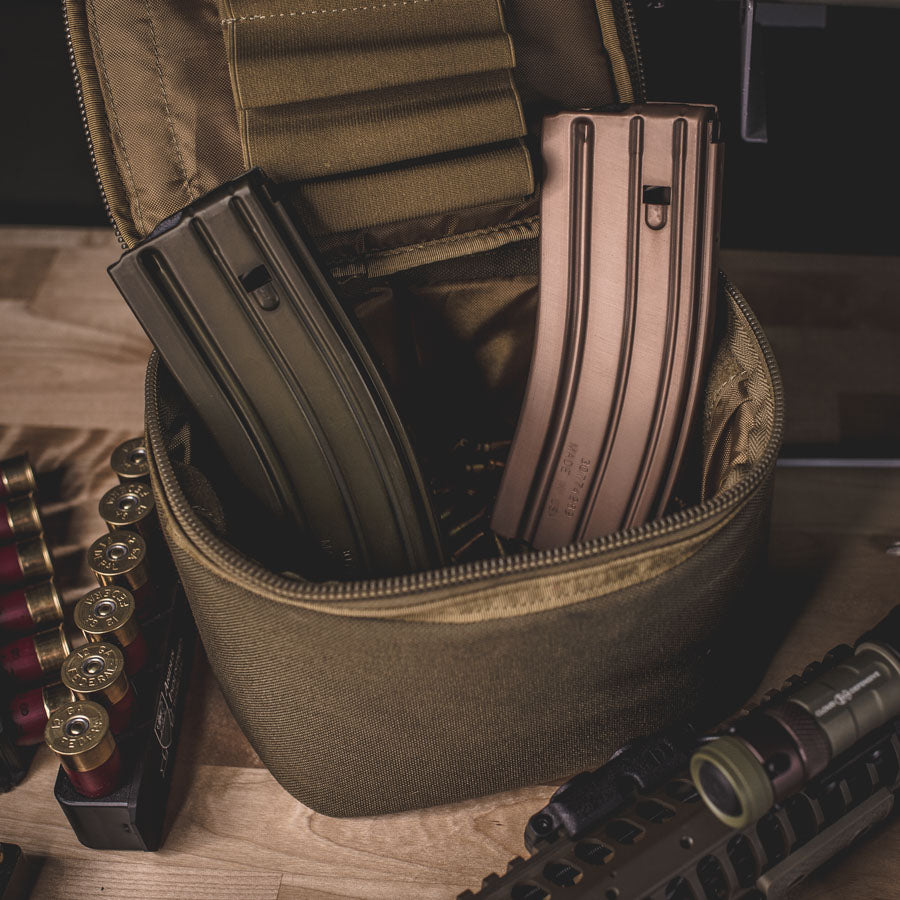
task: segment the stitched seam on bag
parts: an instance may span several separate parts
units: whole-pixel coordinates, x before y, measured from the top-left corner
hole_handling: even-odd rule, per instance
[[[526,218],[480,229],[447,236],[413,244],[364,252],[356,255],[339,258],[329,264],[335,268],[352,263],[378,259],[388,259],[394,256],[402,256],[436,247],[458,243],[464,243],[482,236],[509,231],[525,230],[531,226],[539,223],[540,215],[534,215]],[[522,239],[530,239],[538,237],[537,231],[534,235],[527,235]]]
[[[105,65],[105,57],[99,28],[97,24],[97,17],[94,0],[87,0],[93,22],[93,31],[96,36],[98,69],[105,84],[113,119],[113,126],[122,154],[132,189],[142,233],[146,234],[148,230],[145,223],[143,211],[121,128],[119,121],[115,102]]]
[[[505,35],[507,41],[510,65],[507,71],[510,89],[515,102],[523,135],[527,133],[527,125],[525,119],[524,111],[520,96],[512,76],[512,71],[516,64],[514,44],[506,26],[502,5],[502,0],[495,0],[495,7],[497,15],[497,26],[501,34]],[[527,171],[526,175],[529,183],[533,181],[533,173],[531,167],[529,154],[523,143],[521,150],[527,159],[526,164]]]
[[[394,2],[389,2],[359,6],[314,10],[294,11],[286,13],[258,14],[247,16],[238,16],[221,20],[221,25],[232,24],[237,22],[252,21],[276,18],[286,18],[319,15],[339,14],[344,13],[371,10],[378,10],[422,4],[435,1],[433,0],[394,0]]]
[[[239,121],[239,132],[242,157],[247,169],[253,168],[252,155],[249,138],[248,112],[243,99],[240,81],[240,71],[238,63],[237,40],[236,27],[231,27],[227,32],[227,50],[229,58],[229,63],[228,67],[230,79],[232,83],[236,109]],[[225,4],[229,12],[231,11],[231,3],[225,0]],[[229,20],[223,20],[223,24],[227,21],[234,22],[234,18]]]
[[[748,369],[742,369],[730,377],[715,390],[705,415],[707,422],[711,421],[712,415],[721,399],[724,392],[733,382],[741,378],[750,376],[753,373]],[[751,399],[749,396],[741,400],[741,404]]]
[[[145,9],[147,13],[157,74],[168,126],[173,148],[176,154],[183,179],[185,191],[189,202],[193,200],[195,196],[191,188],[186,165],[177,138],[167,93],[164,83],[163,72],[154,22],[150,4],[150,0],[144,0]]]

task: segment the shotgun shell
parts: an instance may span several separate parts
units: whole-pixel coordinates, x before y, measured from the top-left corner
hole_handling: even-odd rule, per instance
[[[73,649],[62,623],[53,628],[15,640],[0,647],[0,667],[17,683],[23,685],[37,683],[51,679],[55,676],[60,666]]]
[[[149,462],[144,436],[128,439],[116,447],[111,456],[110,465],[119,482],[123,484],[138,481],[149,482]]]
[[[39,688],[34,688],[16,695],[9,704],[10,718],[16,731],[15,744],[22,746],[29,746],[40,743],[43,738],[45,726],[53,710],[74,699],[70,690],[60,683],[58,682]]]
[[[60,675],[63,685],[71,690],[76,698],[97,702],[104,706],[109,714],[111,731],[116,734],[126,729],[131,722],[135,706],[135,696],[124,669],[125,662],[122,650],[109,642],[89,643],[68,655],[62,665]]]
[[[73,615],[75,626],[81,630],[89,643],[107,642],[116,644],[122,651],[125,659],[125,673],[130,676],[143,668],[148,656],[146,643],[137,621],[134,597],[127,589],[112,585],[95,588],[76,603]]]
[[[32,495],[18,496],[0,504],[0,544],[15,541],[19,541],[42,534],[43,527],[37,506]]]
[[[104,494],[99,503],[99,513],[111,532],[123,528],[138,532],[147,540],[148,532],[153,534],[156,527],[155,505],[151,489],[147,484],[140,482],[116,485]]]
[[[53,564],[46,544],[41,536],[23,542],[0,546],[0,585],[11,585],[35,581],[50,577],[53,573]]]
[[[149,485],[142,482],[132,482],[117,485],[105,493],[99,504],[99,513],[111,533],[124,529],[139,534],[146,542],[151,581],[158,583],[169,583],[173,577],[171,557],[159,526],[152,490]]]
[[[20,634],[33,632],[37,628],[45,628],[63,620],[63,609],[60,596],[52,580],[14,589],[0,596],[0,633]]]
[[[74,789],[86,797],[95,798],[110,794],[120,785],[122,768],[120,755],[111,731],[107,710],[92,701],[76,701],[62,705],[52,713],[45,727],[44,737],[48,746],[60,759]]]
[[[129,589],[132,593],[139,610],[149,606],[152,600],[152,595],[146,562],[147,552],[146,543],[141,536],[131,531],[121,529],[102,536],[95,541],[88,550],[88,558],[90,566],[101,586],[116,585]]]
[[[21,455],[0,461],[0,500],[12,497],[31,493],[36,490],[36,480],[34,471],[26,454]]]

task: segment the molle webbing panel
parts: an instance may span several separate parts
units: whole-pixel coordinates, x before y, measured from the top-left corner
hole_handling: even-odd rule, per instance
[[[533,173],[523,140],[526,128],[512,74],[515,63],[511,40],[506,30],[498,0],[393,0],[343,5],[315,0],[219,0],[245,165],[261,167],[277,181],[296,182],[296,203],[309,230],[318,234],[347,231],[414,217],[523,198],[534,190]]]

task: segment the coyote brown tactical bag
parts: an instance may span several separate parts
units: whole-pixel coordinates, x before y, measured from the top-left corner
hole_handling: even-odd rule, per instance
[[[783,400],[777,367],[761,329],[736,287],[721,278],[715,344],[692,457],[667,516],[644,526],[562,549],[510,555],[377,581],[312,583],[300,573],[267,571],[247,553],[247,533],[266,540],[266,524],[239,501],[213,447],[154,353],[147,373],[146,424],[158,510],[216,676],[240,725],[267,766],[288,791],[319,812],[342,816],[382,813],[442,803],[557,778],[595,766],[626,740],[700,707],[713,716],[746,696],[765,662],[748,651],[767,619],[766,596],[760,589],[774,466],[782,434]],[[123,246],[131,246],[172,212],[255,164],[279,182],[323,254],[381,361],[414,436],[421,438],[436,426],[476,441],[511,436],[527,376],[534,328],[539,220],[532,156],[543,112],[642,100],[645,88],[633,22],[626,0],[394,0],[345,4],[312,0],[64,0],[71,53],[97,176]]]

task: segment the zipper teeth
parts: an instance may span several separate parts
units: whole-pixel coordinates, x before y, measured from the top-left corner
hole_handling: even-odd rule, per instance
[[[641,102],[646,102],[646,89],[645,76],[636,17],[634,12],[632,0],[623,0],[623,4],[625,9],[629,33],[633,49],[638,79],[638,84],[639,98]]]
[[[534,551],[510,557],[489,559],[433,571],[356,582],[351,585],[340,583],[315,584],[298,582],[268,571],[234,551],[200,522],[183,495],[163,446],[158,413],[156,387],[159,358],[155,350],[148,367],[146,385],[146,403],[148,430],[151,448],[166,498],[180,527],[193,542],[200,546],[224,568],[237,575],[251,576],[258,585],[271,586],[301,599],[370,599],[474,582],[494,576],[514,574],[596,557],[608,552],[648,541],[708,520],[738,505],[767,477],[775,462],[783,431],[783,388],[776,361],[763,331],[743,297],[726,276],[725,289],[749,325],[761,350],[772,381],[774,405],[774,418],[772,434],[762,458],[748,475],[732,488],[701,504],[640,526],[587,542],[549,550]]]
[[[102,181],[96,159],[93,141],[90,132],[80,76],[77,66],[71,33],[66,0],[61,0],[62,11],[67,49],[80,116],[95,179],[106,214],[111,224],[116,237],[121,247],[126,250],[128,246],[122,235],[114,218]]]

